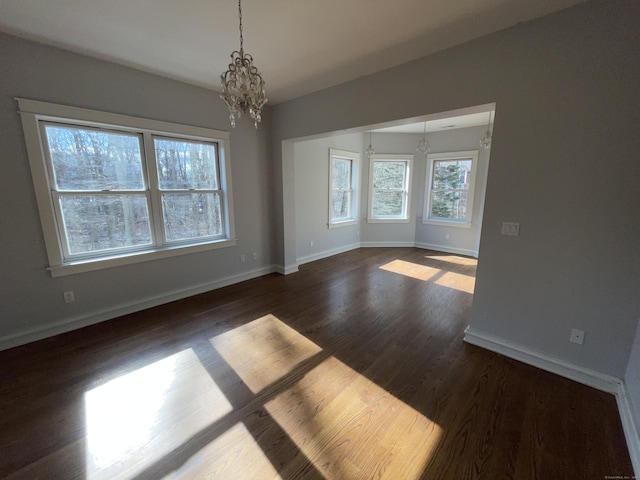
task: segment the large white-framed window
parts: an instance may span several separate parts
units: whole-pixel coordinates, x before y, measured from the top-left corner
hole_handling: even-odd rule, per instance
[[[235,234],[232,204],[228,132],[157,121],[17,98],[21,116],[51,274],[58,276],[235,245]]]
[[[478,150],[431,154],[427,156],[428,164],[426,182],[426,190],[423,223],[462,227],[470,227],[472,223],[473,202],[478,159]]]
[[[344,226],[353,225],[357,223],[358,213],[358,188],[359,166],[360,157],[359,153],[329,148],[329,220],[328,224],[329,228],[334,228]]]
[[[413,155],[399,155],[377,154],[370,157],[368,219],[368,223],[405,223],[409,222],[410,191]]]

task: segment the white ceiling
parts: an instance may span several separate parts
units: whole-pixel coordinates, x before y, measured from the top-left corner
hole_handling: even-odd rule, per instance
[[[584,0],[245,0],[243,6],[245,50],[253,56],[267,83],[267,92],[272,104],[335,85],[406,62],[487,34],[579,3]],[[0,30],[20,36],[208,88],[219,89],[219,74],[227,69],[230,53],[239,47],[237,7],[235,0],[0,0]]]
[[[433,120],[426,120],[421,122],[396,125],[388,127],[376,128],[369,130],[375,133],[423,133],[426,126],[426,132],[431,133],[445,130],[449,130],[479,126],[483,125],[486,126],[489,124],[489,111],[456,116],[449,116],[449,113],[443,113],[444,118],[437,118]],[[493,121],[493,117],[491,117],[491,122]]]

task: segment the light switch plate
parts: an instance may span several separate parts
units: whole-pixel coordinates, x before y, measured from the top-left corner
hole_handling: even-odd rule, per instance
[[[502,235],[517,236],[519,235],[519,223],[513,222],[503,222],[502,225]]]

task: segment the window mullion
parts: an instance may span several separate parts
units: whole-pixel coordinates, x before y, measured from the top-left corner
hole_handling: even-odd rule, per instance
[[[150,203],[153,241],[154,245],[158,246],[162,246],[166,244],[166,240],[164,232],[164,226],[161,197],[161,193],[158,184],[158,175],[157,168],[154,145],[152,135],[148,132],[143,132],[143,161],[145,166],[147,191],[149,195]]]

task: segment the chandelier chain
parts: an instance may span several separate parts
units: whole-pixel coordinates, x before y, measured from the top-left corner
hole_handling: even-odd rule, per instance
[[[243,51],[243,30],[242,17],[242,13],[241,0],[239,0],[238,4],[239,18],[239,23],[240,43],[240,51]]]

